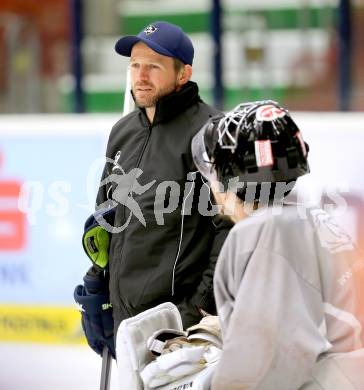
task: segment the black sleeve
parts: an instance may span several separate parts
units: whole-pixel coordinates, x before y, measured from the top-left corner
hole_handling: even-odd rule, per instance
[[[209,254],[206,267],[202,274],[200,282],[192,293],[187,292],[181,301],[175,302],[181,314],[184,327],[186,328],[199,322],[203,316],[203,311],[216,316],[216,308],[213,290],[213,277],[217,259],[223,244],[233,224],[231,221],[219,215],[210,218],[214,228],[214,233],[213,242]],[[183,157],[187,172],[197,172],[190,150],[181,157]],[[198,174],[196,180],[199,181],[199,186],[206,185],[206,181],[203,179],[201,174]],[[210,197],[212,204],[216,203],[210,191]],[[196,193],[200,193],[198,190]]]
[[[102,204],[108,199],[107,194],[108,189],[109,185],[102,185],[103,180],[109,176],[110,172],[110,164],[107,162],[104,167],[101,178],[96,199],[96,203],[95,207],[96,209],[100,208],[98,206]]]
[[[105,153],[106,160],[101,177],[97,194],[95,208],[96,210],[100,208],[100,205],[104,204],[107,200],[111,198],[110,190],[112,189],[113,185],[112,181],[106,183],[108,178],[112,173],[113,165],[113,161],[114,151],[112,147],[112,141],[114,137],[116,132],[119,131],[119,123],[121,120],[115,124],[111,130],[108,141],[106,151],[106,155]]]
[[[185,297],[183,301],[176,304],[181,313],[184,327],[186,328],[199,322],[203,316],[205,312],[212,315],[216,315],[216,308],[213,289],[213,278],[217,259],[223,244],[233,224],[233,223],[226,219],[218,215],[212,219],[215,229],[214,240],[210,254],[207,268],[204,271],[200,282],[192,295]]]

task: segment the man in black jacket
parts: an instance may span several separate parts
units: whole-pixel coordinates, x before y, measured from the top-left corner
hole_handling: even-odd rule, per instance
[[[109,289],[113,312],[115,331],[123,319],[130,317],[166,301],[174,302],[180,310],[185,328],[200,321],[204,312],[215,314],[212,279],[217,257],[230,226],[215,214],[209,198],[211,192],[194,165],[190,149],[191,140],[208,118],[220,113],[200,100],[197,83],[190,82],[194,50],[191,40],[179,27],[165,22],[154,22],[136,36],[121,37],[114,48],[120,55],[130,57],[130,68],[132,93],[137,109],[121,119],[114,125],[109,138],[106,154],[107,158],[97,199],[97,207],[104,207],[110,200],[115,207],[115,218],[109,253]]]

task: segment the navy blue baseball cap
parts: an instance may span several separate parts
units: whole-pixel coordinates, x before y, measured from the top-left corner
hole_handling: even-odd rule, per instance
[[[190,39],[179,26],[166,22],[160,21],[156,21],[143,29],[138,35],[132,36],[126,36],[121,38],[116,42],[115,49],[118,54],[129,57],[131,56],[131,52],[133,45],[140,41],[143,42],[153,50],[160,54],[178,59],[185,64],[192,65],[194,54],[194,50],[193,45]]]

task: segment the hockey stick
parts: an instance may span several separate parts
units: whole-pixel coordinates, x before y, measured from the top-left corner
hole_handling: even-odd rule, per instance
[[[100,390],[109,390],[110,386],[111,371],[112,365],[112,357],[107,346],[104,346],[102,354],[102,363],[100,385]],[[126,81],[124,97],[123,116],[128,114],[133,111],[135,106],[133,99],[131,95],[131,81],[129,67],[126,74]]]
[[[102,364],[101,375],[100,386],[100,390],[109,390],[110,386],[111,371],[112,363],[112,358],[107,346],[104,346],[102,356]]]
[[[125,116],[134,110],[135,106],[134,101],[131,94],[131,79],[129,67],[126,74],[126,80],[124,98],[123,112],[123,116]]]

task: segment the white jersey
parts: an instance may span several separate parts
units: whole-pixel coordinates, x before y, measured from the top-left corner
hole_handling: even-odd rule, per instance
[[[214,284],[217,307],[223,333],[223,353],[213,380],[212,390],[254,389],[269,390],[323,389],[338,390],[364,389],[364,355],[362,326],[364,322],[363,295],[358,293],[359,283],[364,286],[364,262],[359,256],[349,236],[321,208],[299,209],[296,204],[280,208],[271,207],[259,211],[234,226],[225,242],[216,265]]]

